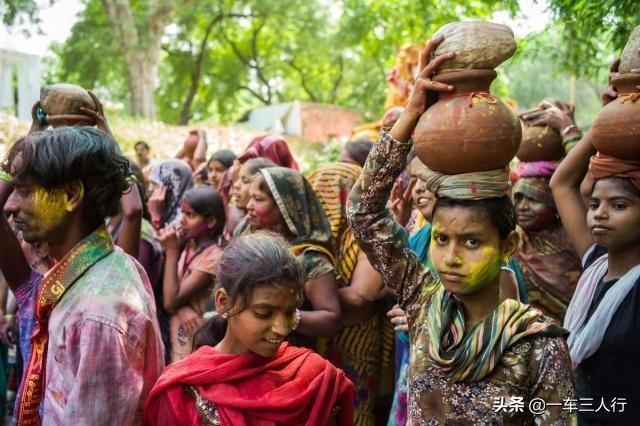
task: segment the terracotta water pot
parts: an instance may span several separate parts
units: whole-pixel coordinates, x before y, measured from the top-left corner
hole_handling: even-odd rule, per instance
[[[522,135],[520,120],[508,105],[489,93],[490,84],[496,77],[495,70],[465,70],[439,74],[432,80],[454,85],[455,91],[446,93],[440,93],[439,100],[421,116],[414,134],[414,145],[417,156],[431,169],[446,174],[455,174],[503,168],[513,159],[519,147]]]
[[[521,161],[529,162],[540,161],[556,161],[561,160],[564,155],[564,148],[562,142],[562,138],[559,133],[547,126],[528,126],[525,124],[523,129],[522,142],[516,154],[517,158]]]
[[[469,22],[454,22],[443,26],[434,34],[433,38],[443,35],[444,39],[437,47],[431,56],[436,57],[454,51],[455,56],[441,65],[440,71],[466,69],[493,69],[511,57],[516,50],[516,44],[512,30],[506,25],[483,21],[473,21]]]
[[[79,86],[71,84],[62,83],[57,84],[42,86],[40,93],[40,100],[41,106],[47,115],[47,122],[54,127],[76,125],[94,125],[95,121],[90,117],[83,114],[80,108],[84,107],[95,111],[97,108],[96,104],[86,90]]]
[[[622,52],[618,71],[624,74],[631,73],[631,69],[640,68],[640,55],[638,51],[640,47],[640,26],[637,26],[631,33],[627,42]]]
[[[619,93],[619,97],[604,107],[593,122],[592,131],[592,136],[594,147],[603,153],[624,160],[640,160],[640,91],[636,86],[640,85],[640,74],[619,74],[612,79],[612,83]]]

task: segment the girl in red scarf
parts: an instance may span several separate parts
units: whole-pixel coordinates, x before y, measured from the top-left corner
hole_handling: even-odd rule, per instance
[[[187,358],[168,367],[153,388],[145,407],[144,423],[152,425],[161,424],[184,425],[205,424],[234,425],[300,425],[353,424],[353,408],[354,388],[343,372],[310,350],[291,346],[283,340],[295,327],[300,318],[298,308],[302,301],[303,270],[282,239],[271,234],[261,232],[236,239],[227,247],[220,258],[215,299],[218,314],[209,324],[201,336],[199,349]]]

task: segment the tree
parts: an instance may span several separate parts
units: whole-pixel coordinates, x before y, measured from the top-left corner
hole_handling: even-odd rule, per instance
[[[9,26],[13,24],[22,17],[36,24],[38,20],[37,14],[38,6],[34,0],[4,0],[0,2],[0,16],[4,24]]]
[[[132,3],[128,0],[101,0],[107,13],[116,38],[122,46],[122,53],[126,66],[128,84],[131,95],[131,111],[133,115],[151,119],[155,118],[154,94],[163,36],[166,28],[170,21],[174,6],[171,0],[151,0]]]
[[[497,9],[515,9],[515,1],[478,0],[442,1],[436,9],[431,0],[336,0],[332,2],[321,0],[205,0],[172,3],[168,0],[88,0],[87,8],[73,30],[71,38],[56,50],[59,56],[56,75],[75,77],[77,81],[89,81],[107,88],[116,99],[133,93],[132,62],[148,64],[147,79],[157,67],[159,78],[155,92],[158,117],[165,121],[183,123],[212,117],[225,122],[237,120],[246,110],[256,106],[297,100],[336,104],[360,110],[370,119],[377,119],[383,112],[387,75],[399,47],[408,42],[422,42],[441,25],[464,17],[487,18]],[[170,9],[155,26],[157,33],[147,38],[145,31],[153,20],[151,10],[156,3],[168,5]],[[153,61],[161,27],[166,28],[156,62]],[[126,16],[131,10],[130,19],[116,19],[115,9]],[[151,98],[148,79],[144,91]],[[112,29],[116,23],[118,31],[114,38]],[[137,114],[132,101],[131,112]],[[100,64],[92,68],[91,62]],[[132,30],[133,36],[125,37]]]
[[[552,48],[558,53],[557,60],[565,69],[569,70],[577,75],[598,77],[607,72],[612,57],[622,49],[632,29],[640,23],[640,2],[632,0],[604,0],[594,1],[550,0],[550,8],[558,19],[555,24],[561,36],[561,42]]]

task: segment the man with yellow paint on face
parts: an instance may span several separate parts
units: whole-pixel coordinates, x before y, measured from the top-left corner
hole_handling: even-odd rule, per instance
[[[121,196],[128,189],[129,161],[117,152],[114,139],[102,130],[86,127],[63,127],[55,129],[34,132],[14,144],[4,161],[0,197],[5,213],[11,214],[15,225],[27,243],[48,243],[50,256],[57,262],[44,277],[33,270],[17,285],[12,286],[19,303],[33,306],[33,328],[16,413],[16,424],[52,423],[60,424],[139,424],[146,396],[162,370],[164,356],[151,287],[143,268],[121,249],[115,246],[105,226],[105,218],[115,213]],[[0,253],[1,258],[15,247],[5,225],[0,232]]]

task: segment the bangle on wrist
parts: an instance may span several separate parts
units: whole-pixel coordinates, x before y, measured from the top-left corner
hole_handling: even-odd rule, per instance
[[[573,130],[576,129],[577,131],[578,127],[574,124],[571,124],[562,129],[560,133],[562,137],[566,136],[568,134]]]

